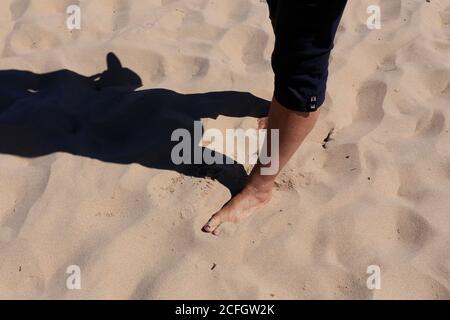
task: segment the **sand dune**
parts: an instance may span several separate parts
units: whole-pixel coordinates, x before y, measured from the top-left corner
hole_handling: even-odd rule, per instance
[[[192,131],[193,121],[202,120],[206,128],[257,128],[258,118],[265,117],[273,89],[270,57],[274,41],[265,2],[258,0],[2,0],[0,8],[0,298],[25,299],[176,299],[450,299],[450,3],[446,0],[421,1],[381,0],[350,1],[340,28],[332,61],[327,100],[317,127],[278,179],[274,201],[251,219],[218,238],[202,233],[200,229],[209,216],[226,202],[250,166],[175,166],[170,163],[170,133],[178,127]],[[79,3],[83,20],[79,31],[66,29],[66,7]],[[382,29],[370,31],[366,25],[368,5],[379,4],[382,11]],[[67,266],[78,265],[81,271],[81,290],[67,290]],[[369,290],[366,284],[370,264],[381,268],[381,290]]]

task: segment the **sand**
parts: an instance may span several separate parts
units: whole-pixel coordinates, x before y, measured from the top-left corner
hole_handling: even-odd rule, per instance
[[[273,201],[249,220],[217,238],[201,232],[202,224],[229,199],[231,190],[248,165],[206,168],[176,167],[167,162],[170,133],[177,128],[191,129],[194,120],[202,120],[206,128],[257,128],[259,118],[264,116],[274,87],[270,59],[274,41],[265,2],[257,0],[1,0],[0,11],[0,298],[23,299],[450,299],[450,4],[449,0],[372,0],[350,1],[338,33],[331,65],[328,93],[319,124],[278,179]],[[82,22],[80,31],[66,29],[66,8],[71,4],[81,5]],[[382,6],[382,29],[370,31],[366,25],[368,5]],[[68,266],[78,265],[81,272],[81,290],[69,290],[66,285]],[[380,266],[382,288],[373,291],[366,286],[368,266]],[[109,81],[94,83],[97,73]],[[218,179],[205,179],[205,174]]]

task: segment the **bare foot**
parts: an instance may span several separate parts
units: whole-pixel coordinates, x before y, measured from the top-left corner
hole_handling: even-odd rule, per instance
[[[255,210],[264,206],[270,201],[272,194],[272,189],[264,190],[260,190],[251,186],[246,186],[244,190],[229,201],[221,210],[214,214],[203,228],[203,232],[211,233],[215,235],[219,235],[221,227],[224,223],[238,223],[252,214]]]

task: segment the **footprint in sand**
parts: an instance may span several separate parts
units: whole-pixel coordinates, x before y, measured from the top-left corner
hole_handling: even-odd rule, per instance
[[[435,68],[437,69],[431,70],[426,72],[423,81],[424,86],[431,94],[435,96],[444,94],[448,88],[450,84],[450,71],[446,69],[439,69]]]
[[[410,208],[398,206],[382,205],[367,200],[340,208],[329,226],[333,230],[328,240],[333,244],[338,259],[343,265],[352,270],[364,270],[369,265],[374,264],[385,266],[394,266],[410,259],[418,253],[431,238],[433,234],[432,228],[425,218]],[[362,202],[370,202],[363,205]]]
[[[15,0],[11,2],[10,9],[12,16],[12,18],[15,20],[19,19],[27,10],[30,4],[30,0]]]
[[[167,72],[170,74],[176,74],[179,80],[177,81],[188,81],[194,79],[199,79],[205,77],[208,73],[210,66],[210,59],[198,56],[182,56],[175,59],[170,59],[170,64],[167,65]]]
[[[426,137],[435,137],[442,133],[445,127],[445,122],[446,120],[444,114],[438,110],[434,110],[432,113],[421,117],[418,121],[416,126],[415,133],[421,136]]]
[[[3,56],[12,56],[24,54],[29,54],[33,52],[49,50],[61,46],[63,42],[67,42],[79,37],[78,33],[68,32],[65,26],[66,9],[75,2],[68,0],[55,1],[53,0],[27,1],[23,0],[17,0],[12,2],[9,8],[13,19],[15,22],[14,27],[9,36],[6,38]],[[45,19],[33,19],[23,18],[28,11],[33,12],[45,12]],[[91,21],[87,18],[86,21]]]
[[[389,56],[385,56],[378,64],[378,68],[383,71],[390,72],[388,71],[393,71],[397,70],[396,60],[396,56],[394,55],[387,55]]]
[[[203,12],[196,10],[187,10],[184,17],[182,22],[182,26],[178,29],[176,37],[182,41],[191,39],[195,40],[208,41],[214,42],[222,37],[226,30],[227,29],[205,22],[206,18]]]
[[[398,196],[417,202],[421,201],[423,199],[431,192],[430,189],[425,186],[423,180],[418,174],[419,171],[417,169],[413,164],[402,164],[398,170],[399,175],[400,183],[397,193]]]
[[[386,96],[387,91],[387,87],[386,83],[379,81],[370,81],[363,84],[360,88],[357,97],[357,101],[358,109],[354,120],[358,122],[359,121],[367,123],[372,129],[376,127],[382,120],[384,116],[383,104]]]
[[[353,122],[350,126],[343,129],[346,134],[350,134],[353,136],[357,136],[361,137],[366,135],[378,127],[384,117],[384,103],[387,92],[387,84],[381,81],[374,80],[372,81],[368,81],[362,84],[358,91],[356,99],[357,109],[353,117]]]
[[[38,22],[31,20],[24,20],[16,23],[14,30],[6,40],[3,55],[5,57],[32,53],[32,52],[49,50],[58,46],[62,43],[61,42],[58,35],[42,26]]]
[[[221,40],[219,46],[222,51],[233,64],[238,66],[243,64],[247,66],[261,65],[265,63],[264,53],[269,41],[269,35],[264,31],[260,29],[245,25],[241,25],[228,31]]]
[[[242,23],[247,19],[250,12],[252,8],[252,4],[247,0],[229,0],[225,1],[207,1],[204,11],[205,16],[210,23],[215,25],[224,26],[230,24]]]

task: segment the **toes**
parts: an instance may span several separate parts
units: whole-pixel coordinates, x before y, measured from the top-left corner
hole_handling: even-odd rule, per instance
[[[215,231],[217,227],[221,224],[221,220],[219,215],[215,214],[214,214],[206,224],[204,225],[203,230],[206,232],[210,233]]]
[[[223,224],[219,224],[212,232],[213,235],[217,236],[221,233]]]

